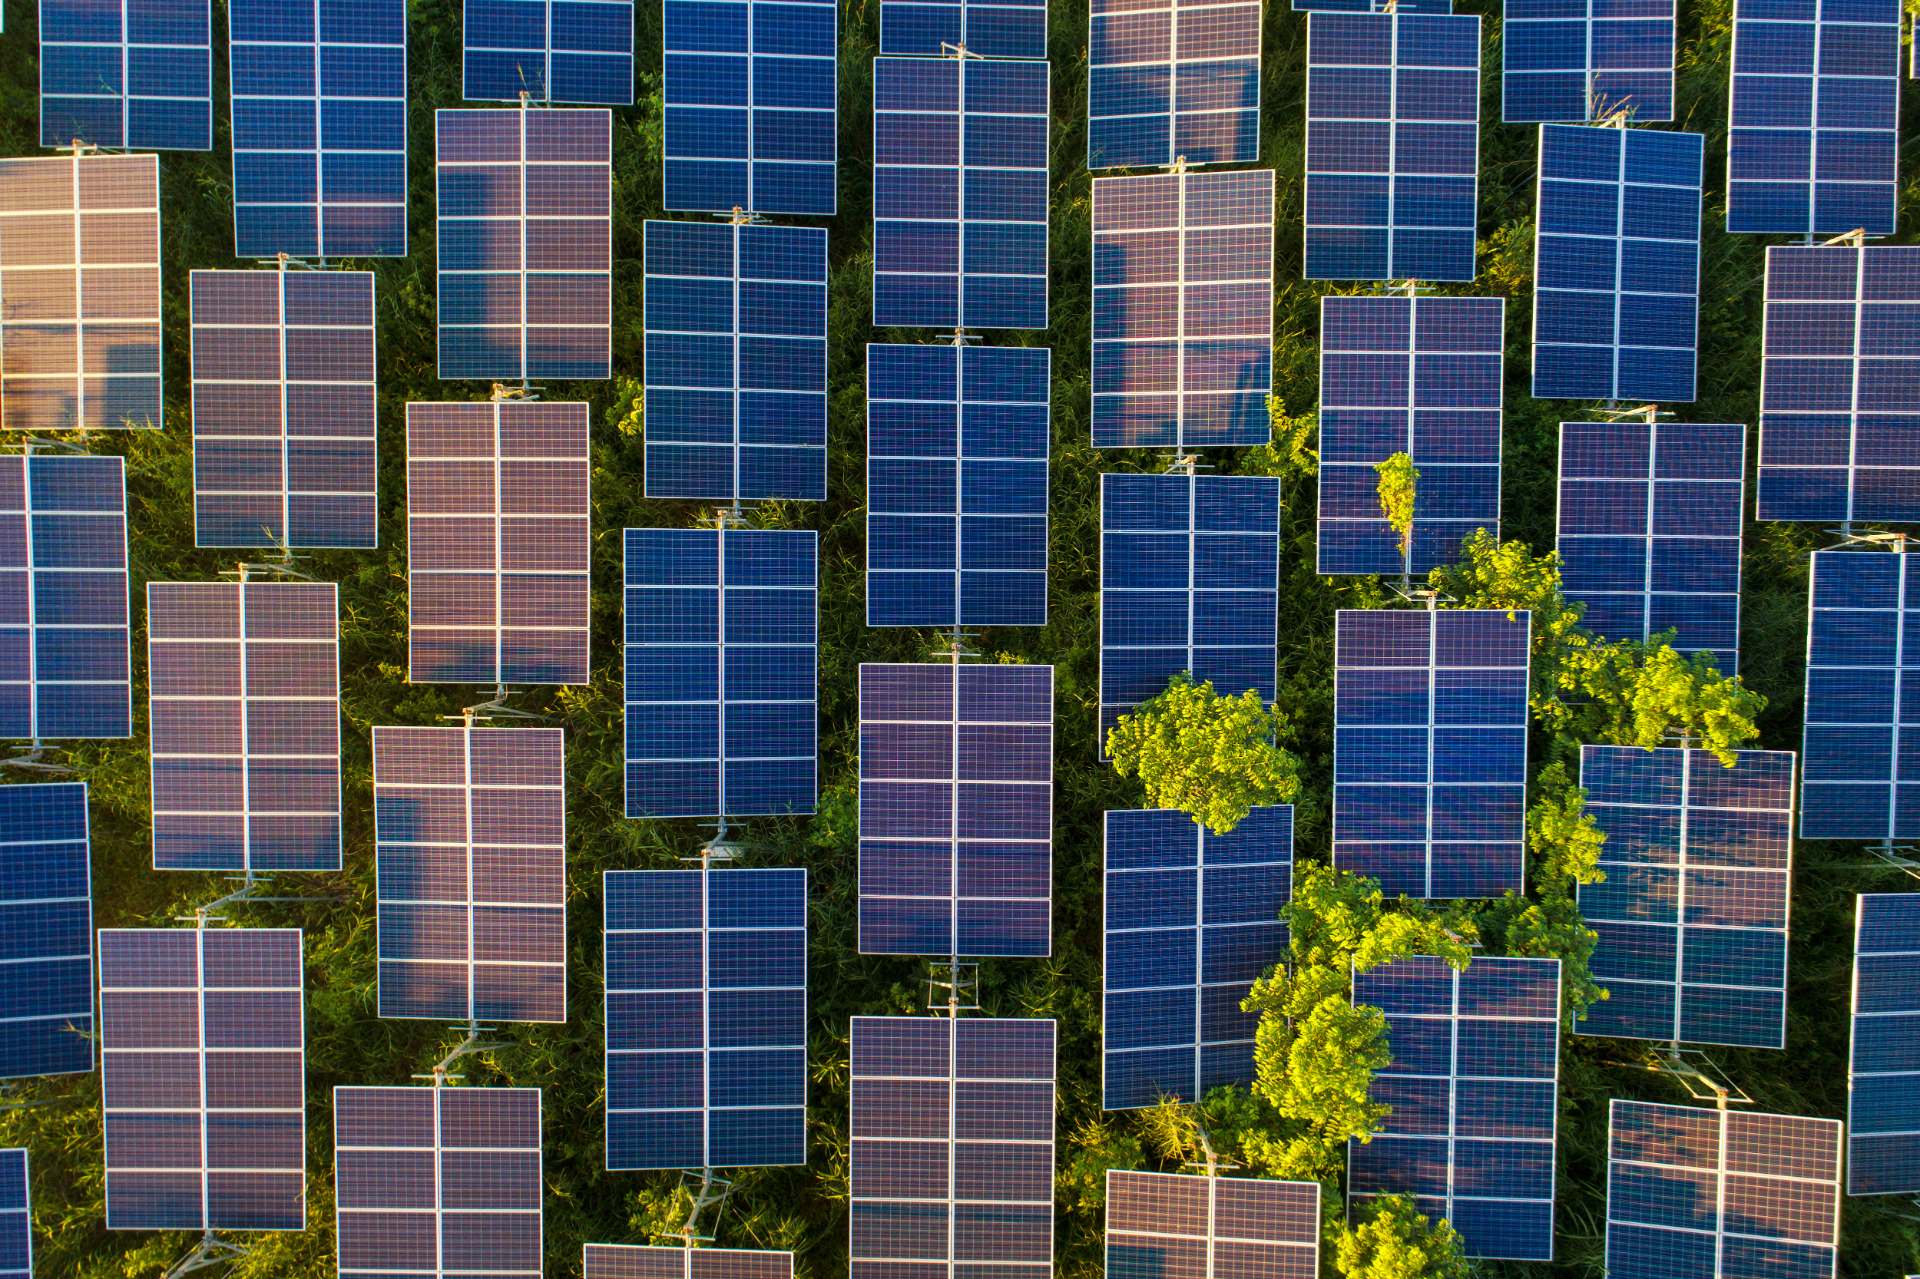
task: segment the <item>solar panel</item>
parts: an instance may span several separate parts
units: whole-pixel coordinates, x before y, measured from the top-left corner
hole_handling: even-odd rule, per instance
[[[333,583],[290,581],[147,583],[152,834],[154,867],[163,870],[255,872],[340,870],[342,864],[338,591]]]
[[[438,372],[441,379],[607,379],[611,369],[611,111],[604,109],[455,109],[436,112],[436,177],[438,202]]]
[[[807,1038],[807,875],[803,869],[742,869],[619,871],[605,873],[606,1152],[608,1169],[693,1169],[806,1163]]]
[[[793,1253],[702,1247],[615,1245],[590,1243],[583,1246],[583,1279],[793,1279]]]
[[[90,153],[74,156],[0,159],[0,226],[7,238],[7,253],[0,260],[0,295],[8,300],[0,315],[0,429],[28,431],[153,428],[161,422],[160,272],[157,157]]]
[[[1340,610],[1337,619],[1334,820],[1334,861],[1343,869],[1377,879],[1386,894],[1435,899],[1486,897],[1523,889],[1530,612],[1431,609],[1424,611]]]
[[[1105,814],[1103,1108],[1110,1110],[1150,1107],[1169,1097],[1196,1103],[1214,1086],[1250,1084],[1254,1077],[1254,1033],[1259,1018],[1240,1009],[1255,978],[1286,958],[1288,931],[1280,916],[1292,893],[1293,809],[1283,806],[1255,807],[1229,834],[1211,834],[1186,814],[1177,810],[1109,811]]]
[[[1461,541],[1478,528],[1499,534],[1502,461],[1504,299],[1428,296],[1328,296],[1321,299],[1320,444],[1317,571],[1322,574],[1403,574],[1418,577],[1457,558]],[[1405,552],[1380,505],[1378,464],[1397,453],[1407,453],[1418,472],[1411,536]]]
[[[1053,709],[1052,666],[954,664],[862,664],[860,668],[859,951],[864,954],[905,954],[941,957],[1044,956],[1050,952]]]
[[[633,47],[634,0],[473,0],[465,5],[463,16],[463,97],[467,100],[529,101],[629,105],[634,101]]]
[[[235,255],[240,258],[407,256],[408,231],[406,6],[404,0],[228,0],[232,107]]]
[[[1317,1279],[1321,1193],[1317,1183],[1134,1171],[1109,1168],[1106,1183],[1106,1274],[1113,1279],[1160,1279],[1175,1275],[1212,1279],[1217,1274],[1256,1274],[1268,1279]]]
[[[1626,5],[1603,0],[1505,0],[1502,29],[1504,123],[1585,122],[1626,110],[1637,123],[1673,120],[1676,26],[1674,0],[1636,0]]]
[[[130,736],[128,580],[124,463],[118,456],[42,454],[0,456],[0,738],[43,740],[125,738]]]
[[[817,795],[818,543],[813,531],[731,528],[625,530],[625,656],[626,816],[726,818],[812,813]]]
[[[411,403],[407,404],[408,505],[409,682],[584,685],[588,681],[590,588],[588,404],[495,399],[476,403]]]
[[[824,229],[764,225],[650,221],[645,224],[645,481],[647,497],[741,502],[780,499],[823,501],[826,493],[827,385],[826,326],[827,235]]]
[[[120,0],[115,4],[90,0],[39,0],[41,146],[64,148],[78,142],[103,149],[210,151],[212,143],[211,64],[211,21],[209,0]]]
[[[1471,281],[1475,275],[1478,173],[1480,18],[1476,15],[1392,13],[1319,13],[1308,18],[1305,236],[1306,279]]]
[[[1735,0],[1727,160],[1727,230],[1731,233],[1837,235],[1856,230],[1882,236],[1894,232],[1902,10],[1900,0],[1814,0],[1784,7],[1760,0]]]
[[[1046,58],[1048,25],[1045,0],[882,0],[880,7],[880,51],[881,55],[944,56],[953,45],[984,58]]]
[[[1794,1279],[1823,1279],[1836,1273],[1841,1125],[1839,1121],[1726,1109],[1713,1110],[1615,1099],[1610,1102],[1609,1178],[1605,1257],[1606,1273],[1614,1279],[1675,1279],[1680,1276],[1727,1277],[1762,1274]]]
[[[1173,166],[1180,159],[1189,164],[1248,163],[1259,157],[1261,5],[1255,0],[1091,0],[1088,52],[1088,168]]]
[[[977,627],[1045,625],[1047,616],[1051,351],[1045,348],[870,344],[867,349],[867,622],[869,626]]]
[[[195,526],[196,546],[374,547],[378,544],[377,449],[374,284],[371,272],[195,271],[191,275]]]
[[[1746,430],[1743,425],[1621,421],[1561,423],[1557,539],[1563,589],[1569,599],[1584,606],[1582,626],[1606,639],[1646,640],[1672,630],[1672,647],[1683,654],[1707,652],[1724,673],[1738,670]]]
[[[1272,383],[1274,173],[1270,170],[1097,178],[1093,180],[1093,446],[1191,449],[1265,444],[1272,436],[1267,402]]]
[[[31,1209],[28,1150],[24,1148],[0,1149],[0,1279],[32,1279],[33,1265]]]
[[[93,970],[88,791],[85,782],[0,785],[0,962],[0,1080],[88,1072],[93,1069]]]
[[[1251,689],[1269,703],[1277,696],[1275,662],[1281,509],[1278,478],[1176,474],[1102,474],[1100,749],[1116,720],[1161,692],[1172,677],[1186,671],[1196,683],[1211,682],[1221,695],[1236,696]]]
[[[1771,247],[1767,254],[1756,518],[1763,520],[1920,522],[1920,459],[1912,445],[1920,422],[1914,389],[1920,377],[1920,247]]]
[[[1372,0],[1292,0],[1291,9],[1296,12],[1326,12],[1377,13],[1392,12],[1422,14],[1449,14],[1453,12],[1452,0]]]
[[[1920,893],[1858,894],[1853,973],[1847,1129],[1847,1190],[1850,1195],[1911,1194],[1920,1189],[1920,1111],[1916,1111],[1916,1083],[1920,1081]]]
[[[899,1272],[903,1259],[912,1258],[913,1268],[957,1275],[991,1272],[1002,1279],[1044,1279],[1052,1273],[1054,1147],[1055,1021],[1031,1019],[854,1016],[851,1023],[850,1279],[873,1279]]]
[[[457,1279],[483,1273],[493,1279],[540,1279],[543,1273],[541,1090],[534,1088],[450,1087],[336,1087],[334,1091],[338,1279]]]
[[[1416,1208],[1431,1219],[1446,1218],[1460,1234],[1467,1257],[1551,1261],[1553,1253],[1561,962],[1557,959],[1476,956],[1463,972],[1432,956],[1413,956],[1353,975],[1353,1002],[1379,1008],[1386,1016],[1392,1061],[1374,1074],[1369,1097],[1392,1111],[1370,1141],[1349,1141],[1349,1206],[1384,1195],[1411,1195]]]
[[[469,727],[373,729],[379,941],[379,1016],[478,1021],[566,1021],[566,849],[563,730]]]
[[[106,1221],[109,1230],[303,1230],[305,1226],[305,1083],[302,940],[300,929],[203,928],[195,929],[102,929],[99,933]]]
[[[836,211],[838,6],[832,0],[668,0],[664,4],[665,209],[727,213],[736,209],[763,214],[831,215]]]
[[[1049,67],[1046,62],[953,57],[933,59],[880,57],[874,61],[873,322],[876,327],[932,327],[944,329],[1040,329],[1048,326]]]

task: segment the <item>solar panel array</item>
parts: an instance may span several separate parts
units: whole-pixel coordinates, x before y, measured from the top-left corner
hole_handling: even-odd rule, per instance
[[[1270,170],[1097,178],[1093,180],[1093,446],[1185,449],[1265,444],[1272,431],[1267,405],[1272,383],[1274,173]]]
[[[807,1035],[807,874],[800,869],[611,871],[605,874],[606,1160],[609,1169],[693,1169],[806,1163]]]
[[[566,847],[563,730],[464,727],[376,727],[373,731],[379,943],[379,1016],[479,1021],[566,1021]]]
[[[635,0],[474,0],[463,7],[463,97],[467,100],[527,101],[627,105],[634,101],[633,45]]]
[[[622,1245],[587,1243],[583,1249],[583,1279],[793,1279],[793,1253],[704,1247]]]
[[[40,145],[64,148],[78,142],[105,149],[148,150],[210,150],[212,143],[211,7],[208,0],[120,0],[115,4],[92,0],[39,0],[40,70]]]
[[[702,529],[627,529],[625,536],[625,707],[626,815],[630,817],[737,817],[813,813],[817,794],[818,543],[812,530]]]
[[[1333,823],[1335,865],[1378,880],[1385,894],[1435,899],[1486,897],[1523,889],[1524,872],[1530,612],[1431,609],[1424,611],[1342,610],[1337,614]]]
[[[439,376],[443,379],[606,379],[611,369],[611,111],[603,109],[455,109],[436,112]]]
[[[99,934],[106,1217],[107,1229],[300,1230],[305,1228],[305,1082],[302,935],[299,929],[214,928],[190,929],[102,929]]]
[[[1821,1279],[1836,1274],[1841,1126],[1838,1121],[1735,1110],[1713,1110],[1613,1099],[1610,1112],[1609,1183],[1605,1254],[1606,1273],[1614,1279],[1672,1279],[1677,1275],[1729,1276],[1760,1275]]]
[[[1321,299],[1320,450],[1317,571],[1323,574],[1402,574],[1420,576],[1457,558],[1461,541],[1478,528],[1499,534],[1502,461],[1504,299],[1427,296],[1329,296]],[[1405,551],[1380,504],[1378,464],[1399,452],[1409,455],[1418,473],[1412,529]]]
[[[1560,959],[1477,957],[1462,972],[1431,956],[1414,956],[1353,974],[1353,1000],[1384,1012],[1392,1061],[1374,1074],[1369,1098],[1392,1109],[1371,1141],[1349,1141],[1349,1204],[1385,1195],[1405,1193],[1430,1220],[1444,1217],[1459,1231],[1467,1257],[1552,1260],[1561,968]]]
[[[949,46],[959,46],[983,58],[1045,58],[1047,51],[1048,22],[1046,0],[881,0],[879,52],[883,55],[922,56],[945,56]]]
[[[1920,1190],[1920,1102],[1916,1101],[1916,1083],[1920,1083],[1920,893],[1874,893],[1858,895],[1853,974],[1847,1129],[1847,1192],[1852,1195],[1911,1194]]]
[[[1088,167],[1171,167],[1180,159],[1189,164],[1244,163],[1258,159],[1261,55],[1261,5],[1255,0],[1210,0],[1207,4],[1179,0],[1092,0],[1088,46]]]
[[[826,487],[827,387],[826,326],[827,236],[823,229],[765,225],[648,221],[645,225],[645,490],[648,497],[740,502],[777,499],[824,500]]]
[[[1043,956],[1050,952],[1053,722],[1052,666],[947,664],[862,664],[860,668],[859,833],[859,953],[904,954],[940,957]]]
[[[1253,981],[1287,956],[1288,932],[1280,913],[1292,895],[1293,809],[1283,806],[1254,807],[1229,834],[1213,834],[1178,809],[1109,811],[1105,815],[1103,1038],[1103,1108],[1110,1110],[1150,1107],[1169,1097],[1197,1103],[1213,1087],[1252,1083],[1256,1016],[1240,1009]]]
[[[409,677],[413,683],[554,684],[588,683],[591,537],[589,523],[588,404],[496,399],[490,402],[407,404]]]
[[[1480,20],[1477,15],[1393,13],[1319,13],[1308,19],[1305,228],[1306,279],[1471,281],[1475,274],[1478,175]]]
[[[254,581],[147,583],[151,797],[153,858],[155,869],[243,872],[340,870],[342,863],[338,590],[332,582]]]
[[[93,968],[88,787],[80,782],[0,786],[0,1080],[86,1072],[93,1070]]]
[[[1673,120],[1676,26],[1674,0],[1639,0],[1622,6],[1605,0],[1505,0],[1503,16],[1503,120],[1508,123],[1592,121],[1626,110],[1637,123]]]
[[[1005,1279],[1044,1279],[1052,1273],[1054,1152],[1055,1021],[1032,1019],[853,1016],[851,1023],[850,1273],[858,1278],[896,1272],[902,1264],[954,1275],[991,1272]]]
[[[374,285],[372,272],[195,271],[190,274],[196,546],[371,548],[378,544],[376,383]]]
[[[1266,1279],[1317,1279],[1321,1192],[1317,1183],[1132,1171],[1115,1168],[1106,1173],[1106,1274],[1113,1279],[1167,1279],[1171,1276],[1259,1275]]]
[[[984,627],[1044,625],[1047,619],[1048,513],[1051,352],[1044,348],[870,344],[867,349],[867,621],[870,626]]]
[[[1690,402],[1695,399],[1703,134],[1559,124],[1540,126],[1532,391],[1533,397],[1625,401]]]
[[[1722,672],[1738,670],[1746,429],[1743,425],[1623,421],[1561,423],[1557,543],[1566,598],[1585,607],[1581,625],[1603,638],[1642,640],[1672,630],[1672,647],[1681,654],[1709,653]]]
[[[538,1088],[446,1087],[338,1087],[334,1090],[337,1251],[340,1279],[387,1279],[391,1276],[449,1279],[483,1273],[493,1279],[541,1279],[543,1252],[541,1094]]]
[[[1048,326],[1049,66],[1045,61],[880,57],[874,62],[873,322],[876,327],[932,327],[944,329],[1039,329]]]
[[[32,1279],[33,1265],[32,1232],[28,1151],[24,1148],[0,1149],[0,1279]]]
[[[235,255],[240,258],[406,256],[408,198],[406,11],[405,0],[228,0],[232,109]]]

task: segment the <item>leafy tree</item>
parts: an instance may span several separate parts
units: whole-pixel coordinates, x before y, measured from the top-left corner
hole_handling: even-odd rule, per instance
[[[1389,525],[1398,536],[1398,549],[1403,558],[1410,554],[1412,530],[1415,516],[1416,489],[1420,474],[1408,452],[1395,452],[1374,466],[1378,478],[1376,489],[1379,505]]]
[[[1300,761],[1276,744],[1285,721],[1251,689],[1237,696],[1218,695],[1210,682],[1195,685],[1188,674],[1177,674],[1162,692],[1121,718],[1108,733],[1107,750],[1112,766],[1121,777],[1139,777],[1150,806],[1183,810],[1216,835],[1231,832],[1253,807],[1292,801],[1300,786]]]
[[[1311,478],[1318,472],[1319,456],[1312,446],[1317,430],[1317,414],[1310,412],[1298,415],[1289,414],[1283,401],[1276,395],[1270,394],[1265,401],[1270,423],[1270,439],[1268,443],[1248,450],[1239,469],[1240,474],[1276,476],[1286,480]]]
[[[1359,1223],[1339,1228],[1334,1251],[1335,1269],[1346,1279],[1467,1279],[1471,1273],[1459,1234],[1443,1219],[1435,1224],[1417,1210],[1409,1197],[1396,1195],[1373,1200],[1358,1213]]]

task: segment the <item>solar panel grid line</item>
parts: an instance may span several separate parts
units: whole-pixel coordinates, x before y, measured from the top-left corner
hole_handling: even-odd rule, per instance
[[[879,54],[886,56],[946,56],[947,46],[958,46],[981,57],[1031,59],[1047,57],[1048,7],[1039,0],[882,0]]]
[[[29,1168],[29,1151],[25,1148],[0,1149],[0,1279],[32,1279],[34,1269]]]
[[[1088,74],[1088,168],[1171,167],[1177,164],[1246,163],[1258,158],[1260,103],[1261,5],[1245,0],[1150,0],[1146,5],[1114,0],[1093,0],[1090,15]]]
[[[1912,1098],[1916,1082],[1920,1082],[1920,983],[1920,893],[1865,893],[1857,895],[1850,1015],[1847,1125],[1847,1193],[1852,1196],[1912,1193],[1920,1188],[1920,1123],[1915,1120]]]
[[[667,1245],[625,1245],[588,1243],[583,1245],[583,1279],[792,1279],[794,1266],[792,1252]]]
[[[1503,15],[1503,122],[1590,122],[1626,109],[1634,122],[1663,122],[1673,120],[1676,21],[1673,0],[1654,0],[1619,9],[1596,0],[1570,6],[1550,0],[1506,0]]]
[[[1110,1168],[1106,1178],[1106,1267],[1112,1279],[1149,1279],[1153,1275],[1180,1274],[1205,1279],[1252,1272],[1273,1279],[1313,1279],[1318,1274],[1320,1193],[1318,1183],[1136,1171]]]
[[[525,94],[530,101],[630,105],[633,101],[634,0],[496,0],[467,7],[463,13],[462,98],[516,102]]]
[[[83,782],[8,785],[0,788],[0,927],[21,941],[10,946],[0,976],[0,1078],[8,1079],[91,1072],[94,1066],[94,970],[88,786]]]
[[[206,151],[212,148],[212,108],[211,7],[207,0],[122,0],[104,5],[91,0],[38,0],[40,45],[40,140],[42,147],[68,147],[76,141],[105,149]]]

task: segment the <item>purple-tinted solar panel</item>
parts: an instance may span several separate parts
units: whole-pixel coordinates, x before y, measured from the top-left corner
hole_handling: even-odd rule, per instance
[[[1109,1279],[1254,1279],[1317,1279],[1321,1223],[1319,1185],[1309,1182],[1171,1174],[1110,1169],[1107,1175],[1106,1274]]]
[[[619,1245],[587,1243],[583,1249],[583,1279],[793,1279],[793,1256],[792,1252],[747,1250],[703,1247]]]

